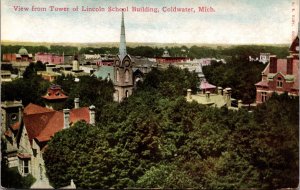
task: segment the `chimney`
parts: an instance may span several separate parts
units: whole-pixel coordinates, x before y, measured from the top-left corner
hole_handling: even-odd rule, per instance
[[[238,107],[239,109],[242,108],[242,100],[238,100]]]
[[[92,104],[89,108],[90,119],[90,123],[91,125],[95,125],[95,106],[93,105]]]
[[[192,99],[191,96],[191,89],[187,89],[187,99]]]
[[[206,91],[205,94],[207,103],[208,102],[210,101],[210,91]]]
[[[223,93],[223,88],[222,87],[218,87],[218,95],[223,95],[223,94],[222,91]]]
[[[74,108],[77,109],[80,107],[79,104],[79,98],[75,98],[74,101]]]
[[[287,56],[287,74],[292,75],[293,73],[293,56]]]
[[[69,125],[70,121],[70,109],[63,109],[64,119],[64,129],[66,129],[70,127]]]
[[[223,96],[224,100],[227,100],[228,93],[226,89],[224,89],[223,92]]]
[[[226,88],[227,96],[227,101],[226,99],[227,107],[231,107],[231,93],[232,89],[230,88]]]
[[[276,55],[272,55],[271,57],[270,55],[270,59],[269,72],[272,73],[277,73],[277,56]]]

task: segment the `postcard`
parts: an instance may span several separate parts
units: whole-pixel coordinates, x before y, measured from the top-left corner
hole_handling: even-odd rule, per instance
[[[112,188],[239,189],[261,188],[266,189],[298,188],[299,181],[299,0],[101,0],[2,0],[1,5],[1,178],[1,186],[7,188],[35,189],[70,188],[108,189]]]

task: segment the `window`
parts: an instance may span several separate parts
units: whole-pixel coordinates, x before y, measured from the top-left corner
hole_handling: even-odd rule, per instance
[[[27,160],[25,160],[23,161],[24,165],[24,174],[28,174],[29,172],[29,161]]]
[[[116,73],[116,82],[119,82],[119,76],[120,78],[119,74],[119,70],[117,70]]]
[[[19,170],[22,176],[23,174],[23,176],[29,174],[29,160],[27,159],[19,159]]]
[[[125,82],[129,82],[129,71],[127,69],[125,72]]]
[[[129,96],[129,93],[127,89],[125,93],[126,98],[130,97]]]
[[[267,92],[262,92],[261,95],[262,100],[261,98],[262,102],[265,102],[267,99]]]
[[[282,78],[280,77],[278,77],[277,80],[277,86],[278,88],[282,88],[283,84]]]

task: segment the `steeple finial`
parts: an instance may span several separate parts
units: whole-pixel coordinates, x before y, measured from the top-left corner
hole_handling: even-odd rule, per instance
[[[121,30],[120,39],[119,50],[119,54],[122,59],[126,56],[127,53],[126,48],[125,30],[124,19],[124,13],[122,12]]]

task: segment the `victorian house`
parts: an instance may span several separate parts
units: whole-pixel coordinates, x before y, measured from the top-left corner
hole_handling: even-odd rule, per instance
[[[256,88],[256,103],[259,104],[264,102],[275,93],[279,94],[286,93],[290,96],[295,97],[299,96],[299,37],[297,36],[294,40],[289,49],[290,55],[285,59],[279,59],[275,56],[270,56],[270,60],[269,63],[263,71],[262,74],[262,80],[255,84]]]
[[[5,102],[1,105],[2,111],[2,118],[5,122],[2,125],[3,138],[4,138],[7,145],[7,149],[4,153],[8,160],[8,167],[17,167],[20,174],[24,176],[31,174],[35,177],[37,181],[34,185],[39,184],[34,187],[50,187],[46,174],[43,157],[43,154],[47,147],[47,144],[56,133],[62,130],[71,127],[75,122],[82,121],[94,125],[95,123],[95,106],[85,107],[80,107],[78,97],[74,101],[75,105],[73,109],[65,109],[61,110],[62,101],[66,99],[66,97],[60,87],[61,86],[54,85],[49,88],[47,93],[43,97],[46,101],[47,107],[42,106],[30,103],[23,109],[22,103],[17,101],[11,102]]]

